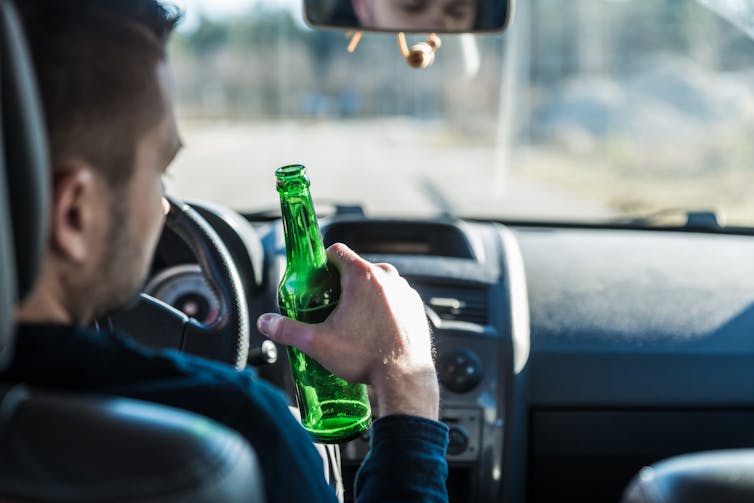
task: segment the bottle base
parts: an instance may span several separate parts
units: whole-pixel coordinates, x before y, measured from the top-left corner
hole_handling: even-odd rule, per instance
[[[316,443],[335,444],[345,443],[360,437],[371,425],[371,411],[369,406],[357,401],[333,400],[320,403],[319,414],[312,415],[320,418],[308,425],[304,420],[304,427],[310,434]]]

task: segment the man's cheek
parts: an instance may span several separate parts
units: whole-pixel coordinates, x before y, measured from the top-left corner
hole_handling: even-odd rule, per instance
[[[147,245],[149,247],[148,252],[150,256],[154,253],[156,247],[159,241],[164,225],[165,218],[163,213],[161,211],[158,217],[153,218],[149,223],[149,237]]]

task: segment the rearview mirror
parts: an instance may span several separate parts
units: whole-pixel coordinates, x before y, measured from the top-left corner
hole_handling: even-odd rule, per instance
[[[512,17],[514,0],[305,0],[306,21],[312,26],[352,30],[421,33],[458,33],[502,31],[508,26]]]

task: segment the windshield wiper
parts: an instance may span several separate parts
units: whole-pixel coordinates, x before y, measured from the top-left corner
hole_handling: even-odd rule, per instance
[[[439,216],[455,220],[457,213],[450,200],[437,183],[431,178],[427,176],[420,177],[419,184],[422,191],[438,210]]]
[[[610,220],[609,223],[615,225],[623,225],[631,227],[659,227],[663,226],[687,229],[712,230],[719,230],[726,227],[726,221],[724,213],[720,210],[690,210],[675,208],[668,208],[641,215],[620,217],[620,218]]]

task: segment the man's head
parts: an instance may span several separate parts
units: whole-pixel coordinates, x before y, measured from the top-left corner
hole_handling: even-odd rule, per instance
[[[47,128],[50,151],[53,194],[49,244],[38,287],[20,311],[20,318],[85,322],[127,301],[138,289],[146,273],[164,218],[161,177],[180,146],[173,114],[170,77],[164,45],[178,18],[154,0],[26,0],[18,3],[36,71]]]
[[[366,27],[381,28],[393,31],[400,31],[409,30],[430,32],[435,31],[469,31],[473,26],[477,11],[477,0],[352,0],[354,11],[361,25]]]

